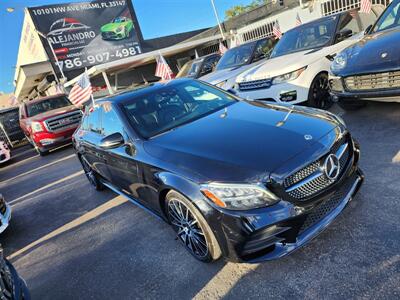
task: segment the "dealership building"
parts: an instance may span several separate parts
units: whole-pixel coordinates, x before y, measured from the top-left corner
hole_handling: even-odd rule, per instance
[[[296,15],[299,15],[303,23],[325,16],[360,7],[360,1],[325,0],[317,1],[295,0],[272,1],[251,11],[223,22],[221,32],[218,26],[152,39],[144,40],[131,1],[101,1],[63,4],[26,8],[14,80],[16,98],[21,102],[39,97],[68,91],[86,69],[91,79],[95,97],[107,95],[147,82],[160,80],[155,75],[155,58],[162,54],[175,74],[188,61],[194,58],[196,54],[201,56],[219,51],[219,42],[225,37],[225,43],[230,47],[267,36],[272,36],[273,25],[278,19],[282,33],[295,26]],[[390,0],[373,0],[374,7],[385,7]]]

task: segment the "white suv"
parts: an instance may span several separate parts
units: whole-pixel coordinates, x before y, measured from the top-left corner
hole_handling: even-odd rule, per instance
[[[331,103],[329,92],[328,75],[331,62],[338,52],[362,38],[363,34],[363,29],[376,19],[375,15],[344,12],[336,15],[321,18],[294,28],[286,32],[274,48],[270,59],[264,63],[248,70],[237,77],[235,89],[240,97],[247,99],[274,101],[294,104],[306,102],[311,106],[325,109],[329,107]]]

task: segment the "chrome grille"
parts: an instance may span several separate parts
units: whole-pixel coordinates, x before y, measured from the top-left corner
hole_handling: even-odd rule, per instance
[[[72,112],[55,117],[46,120],[45,123],[48,131],[51,132],[55,132],[65,130],[71,128],[77,127],[82,117],[82,113],[79,111],[76,111]]]
[[[259,80],[255,80],[253,81],[243,82],[239,83],[239,90],[242,91],[252,90],[261,89],[265,89],[269,88],[272,84],[272,80],[270,79],[263,79]]]
[[[327,155],[324,155],[322,158],[317,160],[291,175],[284,180],[284,187],[287,194],[291,197],[298,200],[304,200],[322,191],[335,182],[335,180],[328,178],[323,170],[323,165]],[[343,171],[345,168],[350,157],[349,146],[348,142],[343,139],[335,143],[332,147],[330,153],[334,154],[338,157],[340,165],[340,172],[339,177],[341,176]]]
[[[388,89],[395,89],[400,88],[400,71],[395,71],[393,72],[388,72],[371,74],[354,76],[350,76],[345,78],[345,85],[349,91],[373,90]]]

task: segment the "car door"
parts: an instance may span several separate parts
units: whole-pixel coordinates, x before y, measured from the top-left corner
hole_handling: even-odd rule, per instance
[[[135,149],[125,129],[121,120],[113,107],[108,103],[101,106],[102,120],[102,134],[103,138],[115,133],[119,133],[123,135],[126,144],[116,148],[106,150],[105,159],[110,177],[110,182],[120,190],[136,199],[140,198],[137,190],[140,185],[139,180],[138,162],[135,159]]]
[[[101,141],[103,137],[102,133],[101,116],[101,111],[99,107],[92,109],[85,118],[81,129],[82,133],[78,135],[77,139],[79,143],[83,149],[83,158],[91,167],[94,170],[102,177],[108,181],[110,180],[110,175],[107,168],[106,164],[105,155],[105,151],[99,146]]]

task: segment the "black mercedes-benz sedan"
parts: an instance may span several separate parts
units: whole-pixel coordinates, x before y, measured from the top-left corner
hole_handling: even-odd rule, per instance
[[[357,43],[339,53],[332,62],[330,75],[331,91],[334,100],[338,100],[341,107],[347,110],[356,109],[364,105],[369,100],[377,101],[400,102],[400,0],[393,0],[373,26],[368,27],[366,31],[366,36]]]
[[[329,225],[353,198],[363,181],[363,176],[358,166],[360,152],[358,144],[354,141],[342,120],[331,113],[309,108],[278,105],[273,103],[242,100],[220,89],[200,81],[188,79],[178,79],[169,82],[156,84],[103,99],[87,109],[80,128],[74,134],[74,146],[88,178],[93,187],[100,190],[105,186],[126,197],[132,202],[169,223],[175,231],[177,237],[192,255],[202,261],[208,262],[223,256],[232,261],[254,262],[279,258],[304,245]]]

